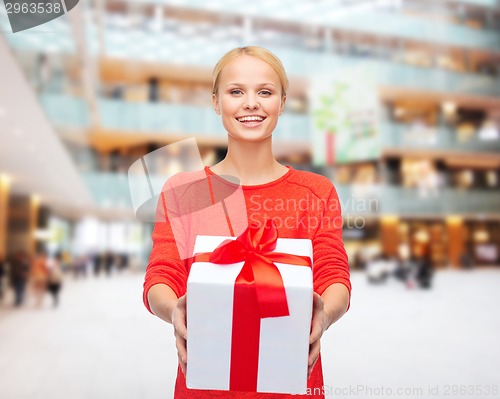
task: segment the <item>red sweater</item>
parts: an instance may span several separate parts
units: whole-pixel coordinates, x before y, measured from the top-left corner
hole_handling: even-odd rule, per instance
[[[347,257],[342,240],[342,221],[340,204],[335,188],[327,178],[310,172],[299,171],[289,167],[288,172],[277,180],[265,184],[250,186],[242,186],[249,223],[263,224],[268,218],[273,218],[280,238],[307,238],[313,241],[313,280],[315,292],[321,295],[330,284],[339,283],[344,284],[351,293],[350,275]],[[153,246],[145,277],[143,299],[147,309],[151,311],[147,298],[148,291],[154,284],[167,284],[179,297],[185,294],[187,279],[191,262],[180,258],[170,224],[156,222],[153,233]],[[308,381],[310,395],[291,395],[200,390],[186,389],[185,379],[179,367],[175,389],[175,399],[216,398],[220,399],[239,398],[280,399],[301,397],[314,398],[325,398],[322,393],[323,381],[321,359],[319,359]],[[205,166],[205,173],[211,178],[218,178],[209,168]]]

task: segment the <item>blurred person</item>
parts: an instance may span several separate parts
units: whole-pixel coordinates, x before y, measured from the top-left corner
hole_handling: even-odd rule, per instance
[[[277,162],[272,151],[272,135],[285,104],[288,84],[285,71],[279,59],[269,51],[260,47],[251,46],[234,49],[225,54],[214,67],[212,99],[215,111],[220,116],[228,138],[228,149],[226,157],[213,167],[205,166],[204,172],[215,179],[222,179],[224,175],[237,177],[241,184],[246,201],[255,200],[257,195],[261,201],[299,200],[310,194],[327,203],[326,208],[304,209],[306,216],[334,221],[341,219],[339,201],[335,188],[328,178],[309,172],[300,171]],[[207,390],[191,390],[186,387],[185,373],[187,364],[186,341],[188,334],[186,324],[186,285],[190,261],[181,259],[168,218],[155,224],[153,235],[153,247],[145,277],[143,299],[147,309],[166,322],[173,324],[179,362],[174,399],[197,398],[239,398],[272,399],[291,398],[291,395],[248,392],[234,392]],[[308,387],[313,394],[309,398],[323,398],[323,375],[320,352],[320,338],[329,327],[344,315],[349,306],[351,285],[349,267],[342,237],[342,228],[337,224],[312,229],[305,226],[290,226],[283,223],[277,228],[280,237],[311,239],[314,253],[314,294],[308,365]],[[279,213],[275,210],[265,215],[253,210],[247,205],[247,217],[256,227],[267,228],[272,218],[297,217],[295,208]]]
[[[473,259],[469,252],[465,251],[461,254],[459,261],[460,261],[460,265],[465,269],[469,270],[473,268]]]
[[[6,275],[7,267],[7,263],[3,256],[0,256],[0,303],[3,299],[4,291],[4,276]]]
[[[14,305],[17,307],[21,306],[24,302],[26,287],[28,280],[30,272],[30,261],[28,256],[26,252],[21,250],[14,255],[9,263],[10,267],[9,271],[10,283],[14,291]]]
[[[31,279],[34,297],[35,297],[35,307],[41,307],[45,293],[47,288],[49,268],[48,270],[48,259],[47,254],[45,250],[38,251],[38,253],[33,262],[31,270]]]
[[[367,263],[366,270],[366,274],[369,282],[374,284],[385,283],[390,276],[396,273],[397,267],[397,262],[392,258],[384,254],[380,254]]]
[[[419,267],[419,258],[413,253],[406,262],[405,265],[405,284],[408,289],[413,289],[417,287],[417,275]]]
[[[86,277],[87,271],[87,264],[91,261],[90,258],[92,257],[87,257],[83,255],[79,255],[74,258],[73,263],[72,270],[73,268],[73,274],[76,279],[80,277],[80,276],[85,277]]]
[[[419,174],[418,183],[419,193],[420,197],[425,198],[432,196],[437,197],[439,194],[439,176],[436,170],[434,165],[428,160],[421,160],[419,166]]]
[[[361,250],[358,249],[355,253],[354,257],[353,262],[354,269],[359,270],[365,270],[366,268],[366,259],[364,255]]]
[[[107,276],[110,277],[112,273],[112,270],[115,264],[115,257],[113,253],[109,251],[108,251],[103,255],[103,259],[104,269]]]
[[[115,263],[118,272],[121,272],[127,268],[129,263],[128,256],[126,253],[121,253],[116,255],[116,265]]]
[[[103,256],[102,256],[97,253],[91,256],[92,261],[92,265],[94,274],[94,276],[99,276],[103,263]]]
[[[148,79],[148,100],[151,102],[158,102],[160,99],[160,87],[158,78],[154,77],[152,77]]]
[[[62,286],[62,281],[63,277],[62,272],[62,257],[60,253],[59,253],[54,256],[54,258],[49,262],[49,266],[47,282],[47,291],[51,294],[53,302],[53,306],[56,307],[59,305],[59,293]]]
[[[36,85],[39,91],[42,92],[50,88],[52,81],[53,75],[52,66],[49,58],[47,54],[41,53],[38,57],[36,67]]]
[[[431,256],[430,251],[426,251],[422,257],[418,261],[416,274],[415,278],[420,288],[428,289],[431,288],[432,282],[433,273],[432,260]]]

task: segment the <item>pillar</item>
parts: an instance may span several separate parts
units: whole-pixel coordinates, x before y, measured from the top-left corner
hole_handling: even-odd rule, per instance
[[[389,256],[398,256],[399,244],[399,219],[394,216],[382,216],[380,220],[380,230],[382,250],[382,254]]]
[[[0,177],[0,260],[7,256],[7,235],[9,200],[10,179],[7,175],[1,174]]]
[[[9,255],[18,251],[24,251],[30,256],[34,256],[36,249],[36,240],[35,233],[38,223],[38,217],[40,201],[39,197],[35,195],[31,196],[16,196],[9,197],[8,227],[7,228],[9,233],[6,240],[8,253]]]
[[[446,221],[448,241],[448,254],[449,262],[451,266],[456,268],[460,267],[460,256],[464,253],[465,249],[465,229],[463,219],[460,217],[453,216],[447,218]]]

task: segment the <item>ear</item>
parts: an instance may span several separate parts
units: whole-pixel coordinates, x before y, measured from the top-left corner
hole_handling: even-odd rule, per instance
[[[214,94],[212,94],[212,99],[215,111],[218,115],[221,115],[218,99],[216,95]]]
[[[280,117],[282,113],[283,112],[286,101],[286,95],[282,97],[280,108],[279,115]]]

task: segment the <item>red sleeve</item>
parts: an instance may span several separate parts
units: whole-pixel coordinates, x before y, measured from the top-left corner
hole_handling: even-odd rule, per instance
[[[152,313],[148,300],[148,291],[153,285],[160,284],[165,284],[171,288],[178,297],[183,296],[186,291],[186,286],[188,274],[187,261],[181,259],[179,253],[171,226],[169,222],[166,210],[162,204],[162,197],[160,197],[156,214],[156,219],[152,236],[153,245],[145,275],[145,279],[143,287],[143,300],[147,309]]]
[[[349,292],[349,299],[351,293],[350,272],[347,255],[344,246],[342,238],[342,221],[340,201],[333,185],[330,194],[324,203],[324,207],[320,225],[313,239],[313,259],[314,263],[313,270],[314,291],[321,295],[331,284],[340,283],[345,285]]]

